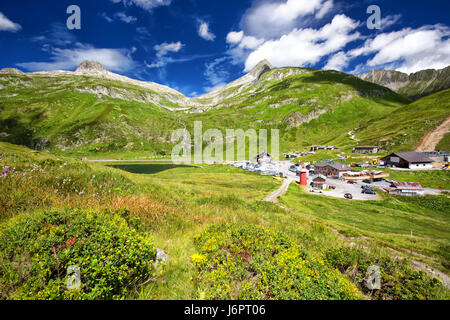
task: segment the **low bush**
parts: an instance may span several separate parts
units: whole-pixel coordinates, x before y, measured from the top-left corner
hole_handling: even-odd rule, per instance
[[[440,280],[436,278],[432,278],[422,271],[415,270],[404,260],[394,260],[388,256],[374,253],[370,253],[360,248],[341,246],[326,251],[324,255],[326,263],[331,267],[337,269],[351,277],[352,281],[357,284],[361,291],[375,299],[388,300],[413,300],[436,299],[449,299],[449,293],[442,284]],[[381,288],[377,290],[370,290],[366,284],[366,280],[369,276],[366,272],[371,265],[380,267]]]
[[[48,211],[42,211],[27,215],[19,215],[0,225],[0,299],[118,299],[123,298],[127,290],[154,276],[153,261],[156,255],[156,249],[149,237],[135,230],[127,221],[134,221],[128,216],[128,211],[98,212],[87,210],[78,210],[59,209]],[[72,265],[80,270],[81,287],[75,289],[67,285],[69,279],[72,275],[67,273]]]
[[[198,252],[191,257],[196,267],[195,281],[197,281],[200,298],[209,299],[237,299],[250,300],[273,299],[356,299],[360,297],[356,287],[339,272],[330,268],[320,259],[311,258],[300,246],[281,233],[272,231],[261,226],[242,224],[222,224],[212,226],[201,234],[195,237],[195,242]]]

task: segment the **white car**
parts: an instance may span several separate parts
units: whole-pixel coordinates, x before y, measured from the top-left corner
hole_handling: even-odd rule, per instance
[[[315,188],[313,188],[308,191],[314,193],[318,193],[322,194],[322,190]]]

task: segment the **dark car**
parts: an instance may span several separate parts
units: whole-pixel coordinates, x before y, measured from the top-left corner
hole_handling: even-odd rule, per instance
[[[347,193],[343,196],[347,199],[353,199],[353,198],[352,194],[348,193]]]
[[[362,181],[365,183],[370,184],[373,182],[371,180],[367,179]]]
[[[367,188],[365,189],[364,190],[363,188],[362,193],[365,194],[375,195],[376,193],[373,189]]]

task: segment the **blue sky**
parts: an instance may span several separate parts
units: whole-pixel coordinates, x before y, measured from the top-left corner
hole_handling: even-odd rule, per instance
[[[26,72],[62,69],[73,70],[83,59],[97,60],[111,71],[137,79],[165,84],[192,97],[216,89],[246,73],[262,59],[268,59],[275,67],[298,66],[338,70],[356,74],[376,69],[393,69],[409,73],[428,68],[438,69],[450,65],[450,0],[408,1],[404,0],[366,1],[332,0],[91,0],[40,0],[0,0],[0,67],[16,67]],[[78,5],[81,10],[81,30],[67,30],[67,8],[71,5]],[[377,5],[381,10],[381,29],[369,29],[366,22],[370,15],[366,12],[369,5]]]

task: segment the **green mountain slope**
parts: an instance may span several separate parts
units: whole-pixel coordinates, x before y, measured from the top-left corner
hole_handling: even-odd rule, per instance
[[[450,89],[448,89],[420,99],[408,105],[401,107],[382,117],[373,120],[367,123],[367,126],[363,127],[356,131],[356,137],[361,140],[361,144],[377,145],[386,150],[405,151],[414,150],[419,143],[422,137],[429,131],[440,125],[450,114]],[[445,142],[443,142],[442,148],[443,151],[445,147]]]
[[[367,127],[375,119],[383,119],[388,116],[396,116],[396,111],[410,103],[409,99],[386,88],[344,73],[301,68],[273,68],[264,60],[248,74],[216,92],[190,99],[172,89],[157,84],[140,82],[107,72],[101,66],[90,63],[82,64],[76,72],[49,72],[26,74],[11,72],[0,73],[0,140],[31,147],[80,156],[84,155],[125,154],[141,155],[170,154],[173,145],[170,141],[172,130],[185,127],[192,132],[194,121],[203,121],[203,131],[210,128],[227,129],[280,129],[281,152],[306,147],[312,144],[333,144],[349,149],[356,144],[349,132]],[[433,121],[434,115],[424,113],[419,121]],[[447,112],[443,106],[437,106],[439,114]],[[383,132],[380,130],[379,141],[383,141]],[[386,148],[391,148],[391,144],[385,143]],[[374,138],[365,140],[376,142]]]

